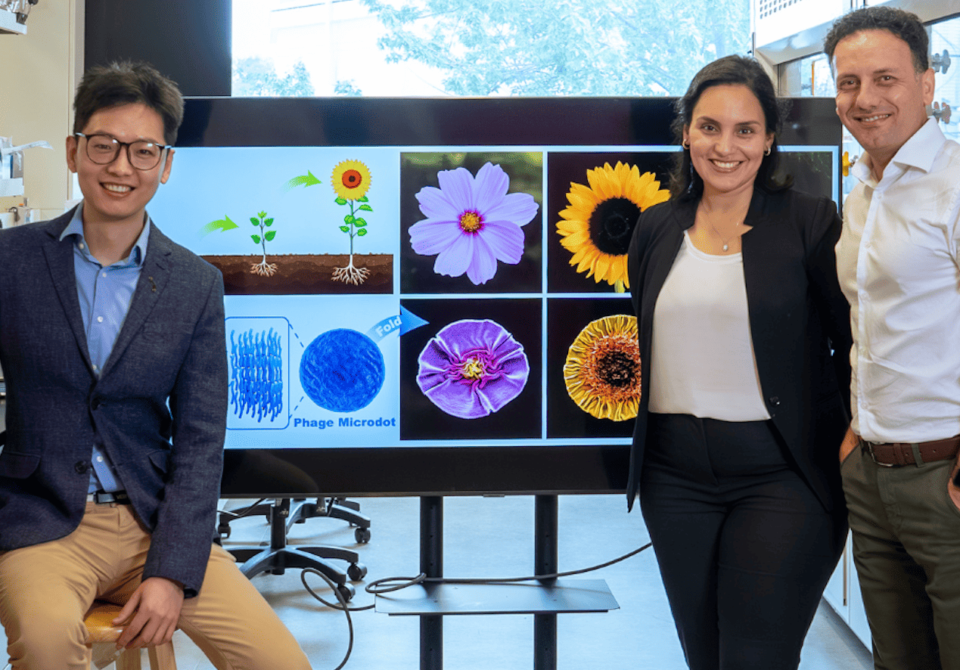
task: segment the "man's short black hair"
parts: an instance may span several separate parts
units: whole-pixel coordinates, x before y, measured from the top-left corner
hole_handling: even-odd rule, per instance
[[[824,52],[832,64],[834,54],[837,44],[843,39],[858,32],[872,30],[885,30],[906,43],[911,51],[916,72],[920,75],[929,69],[929,38],[921,20],[915,14],[898,9],[882,6],[873,6],[860,9],[847,14],[836,21],[824,41]]]
[[[99,110],[129,104],[142,104],[157,112],[162,119],[164,127],[164,142],[168,145],[175,144],[179,127],[183,117],[183,98],[176,83],[161,74],[148,63],[123,61],[111,63],[105,66],[93,66],[84,73],[74,99],[74,132],[82,132],[93,115]]]

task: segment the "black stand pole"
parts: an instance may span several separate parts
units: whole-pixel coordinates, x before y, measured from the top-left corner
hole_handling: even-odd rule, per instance
[[[428,577],[443,577],[443,497],[422,497],[420,503],[420,570]],[[420,670],[443,670],[443,628],[442,615],[420,615]]]
[[[558,497],[554,495],[537,495],[535,499],[535,574],[555,574],[558,570]],[[557,670],[557,614],[534,614],[534,670]],[[551,584],[556,580],[545,580],[541,583]]]

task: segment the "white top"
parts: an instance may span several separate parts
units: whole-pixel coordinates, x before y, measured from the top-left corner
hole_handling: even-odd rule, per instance
[[[854,345],[850,355],[852,370],[852,429],[866,440],[882,442],[918,442],[945,438],[960,434],[960,269],[958,251],[960,236],[960,144],[946,140],[933,117],[902,146],[886,168],[879,184],[872,173],[870,158],[864,154],[851,171],[861,181],[845,200],[843,232],[837,246],[837,264],[841,287],[851,306],[851,323]]]
[[[649,411],[657,413],[677,413],[735,422],[765,420],[770,418],[762,397],[752,342],[741,253],[726,255],[709,255],[696,248],[685,231],[682,245],[658,297],[653,317]]]

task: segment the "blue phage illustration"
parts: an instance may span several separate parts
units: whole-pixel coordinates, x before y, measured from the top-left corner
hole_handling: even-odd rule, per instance
[[[305,350],[300,367],[300,380],[306,394],[320,407],[334,412],[352,412],[364,408],[376,397],[383,385],[385,373],[384,359],[378,346],[366,335],[350,329],[334,329],[319,335]]]
[[[265,418],[271,421],[279,415],[283,408],[283,377],[280,335],[272,329],[256,333],[251,329],[237,336],[236,331],[231,331],[230,338],[231,346],[230,353],[231,365],[230,402],[235,415],[242,418],[246,414],[260,422]]]

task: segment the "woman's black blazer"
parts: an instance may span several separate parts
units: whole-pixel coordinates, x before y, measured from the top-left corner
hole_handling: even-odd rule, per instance
[[[848,305],[837,280],[834,249],[842,227],[834,202],[790,190],[773,193],[755,190],[745,223],[753,228],[742,236],[743,265],[751,333],[763,399],[788,456],[828,511],[842,503],[838,462],[839,448],[849,422],[849,352],[852,345]],[[632,238],[628,262],[631,294],[638,325],[641,362],[641,398],[632,444],[628,485],[628,508],[632,505],[639,490],[647,428],[653,313],[659,293],[680,249],[684,231],[694,225],[697,202],[670,201],[649,208],[641,215]]]

